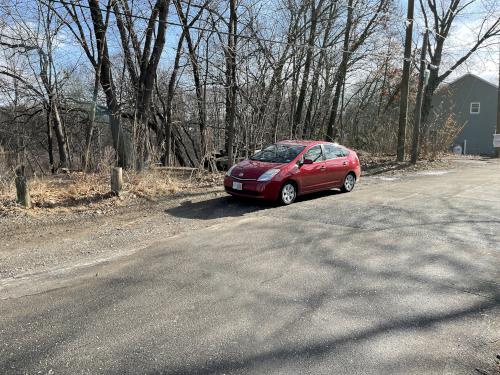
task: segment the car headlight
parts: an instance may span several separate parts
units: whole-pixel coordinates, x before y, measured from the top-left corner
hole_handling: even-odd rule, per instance
[[[262,182],[271,180],[274,176],[280,172],[280,170],[278,169],[270,169],[264,173],[259,177],[257,181]]]
[[[226,173],[226,176],[231,176],[231,174],[232,170],[237,166],[235,165],[234,165],[231,167],[230,168]]]

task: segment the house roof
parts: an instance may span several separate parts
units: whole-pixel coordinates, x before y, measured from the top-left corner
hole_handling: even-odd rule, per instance
[[[461,80],[467,77],[472,77],[485,83],[495,88],[498,88],[498,85],[496,85],[489,81],[474,74],[470,73],[467,73],[456,79],[447,85],[452,85]]]

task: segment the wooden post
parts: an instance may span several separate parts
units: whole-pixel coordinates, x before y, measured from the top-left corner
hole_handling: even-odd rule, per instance
[[[122,168],[120,167],[113,167],[111,173],[111,190],[114,194],[119,195],[122,189],[123,185]]]
[[[15,180],[16,190],[16,201],[20,204],[26,208],[31,208],[31,200],[29,192],[29,188],[27,179],[25,175],[25,166],[21,164],[16,170],[16,176]]]

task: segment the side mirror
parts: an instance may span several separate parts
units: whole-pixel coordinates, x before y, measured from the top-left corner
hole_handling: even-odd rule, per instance
[[[304,159],[302,164],[313,164],[313,161],[310,159]]]

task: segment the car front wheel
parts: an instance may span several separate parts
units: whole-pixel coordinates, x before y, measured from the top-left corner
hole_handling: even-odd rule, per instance
[[[352,173],[350,173],[345,177],[344,182],[341,188],[342,192],[349,192],[353,190],[356,182],[356,178],[354,174]]]
[[[286,182],[282,187],[280,193],[280,200],[282,204],[287,205],[288,205],[294,202],[297,194],[297,192],[296,188],[294,184],[290,182]]]

